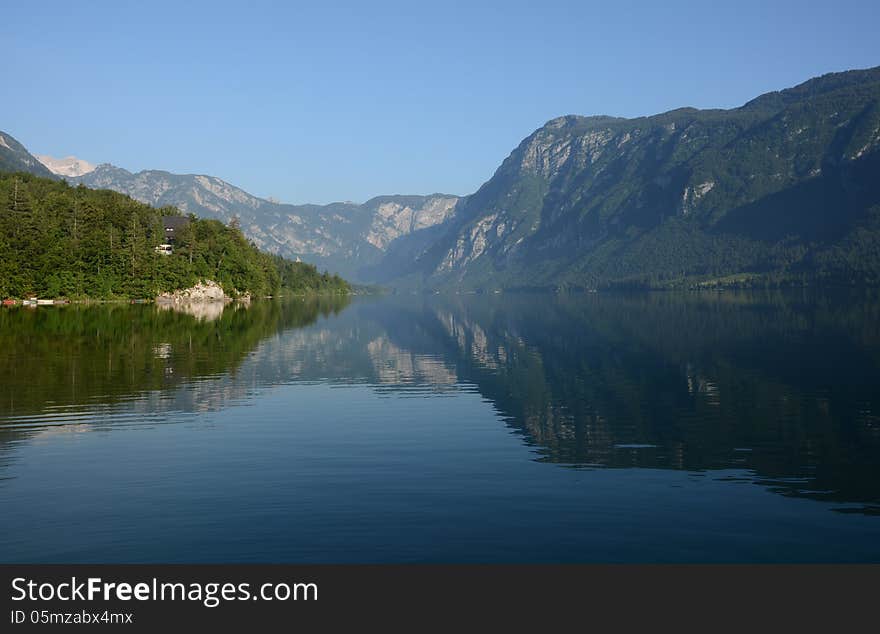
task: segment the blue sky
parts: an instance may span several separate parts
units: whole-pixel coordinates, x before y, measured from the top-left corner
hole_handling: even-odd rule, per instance
[[[112,163],[133,170],[149,168],[216,175],[253,193],[290,202],[361,201],[378,194],[443,192],[465,194],[474,191],[523,138],[552,117],[567,114],[647,115],[683,106],[734,107],[761,93],[786,87],[826,72],[880,65],[880,1],[782,2],[741,0],[712,6],[709,2],[478,2],[420,2],[210,3],[118,0],[114,2],[8,2],[2,11],[0,127],[35,152]]]

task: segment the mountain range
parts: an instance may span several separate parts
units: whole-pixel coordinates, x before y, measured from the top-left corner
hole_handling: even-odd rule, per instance
[[[131,172],[105,163],[96,167],[71,157],[61,162],[40,156],[41,164],[8,134],[0,134],[0,167],[54,175],[88,187],[113,189],[155,206],[174,205],[187,212],[228,221],[237,216],[244,232],[261,248],[292,258],[297,256],[355,280],[406,288],[442,288],[466,290],[539,287],[667,286],[673,284],[747,283],[751,280],[802,280],[819,278],[847,282],[880,282],[880,67],[825,75],[792,88],[760,96],[737,108],[722,111],[682,108],[654,116],[628,119],[606,116],[565,116],[553,119],[523,140],[479,190],[472,195],[380,196],[362,204],[292,205],[259,198],[215,177],[154,171]]]
[[[459,197],[453,195],[439,194],[413,196],[397,195],[379,196],[362,203],[342,202],[325,205],[291,205],[257,197],[216,177],[192,174],[176,174],[159,170],[146,170],[135,173],[107,163],[95,165],[72,156],[60,160],[46,155],[33,156],[9,134],[0,133],[0,171],[22,171],[65,180],[74,185],[113,190],[155,207],[175,206],[184,212],[229,223],[235,218],[247,236],[261,249],[292,259],[301,259],[352,280],[371,281],[370,270],[382,261],[389,246],[401,236],[413,234],[446,222],[454,215]]]
[[[77,176],[64,176],[70,183],[118,191],[142,202],[158,207],[170,205],[202,217],[214,218],[227,222],[236,217],[243,231],[262,249],[293,259],[299,258],[354,280],[366,281],[361,269],[377,264],[381,260],[388,245],[401,236],[444,222],[454,214],[458,197],[440,194],[425,196],[380,196],[361,204],[346,202],[323,205],[292,205],[259,198],[216,177],[190,174],[182,175],[152,169],[134,173],[109,164],[101,164],[91,171]]]

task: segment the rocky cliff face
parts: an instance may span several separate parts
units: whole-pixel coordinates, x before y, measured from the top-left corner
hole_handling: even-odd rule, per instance
[[[858,227],[880,201],[880,69],[824,76],[787,91],[765,95],[737,109],[702,111],[688,108],[639,119],[569,116],[553,119],[523,141],[477,193],[462,200],[448,230],[419,256],[419,283],[426,285],[484,288],[570,284],[588,287],[655,276],[707,275],[772,268],[774,256],[790,267],[819,253],[814,247],[827,247]]]
[[[388,196],[375,198],[363,204],[335,203],[328,205],[288,205],[256,197],[218,178],[204,175],[182,175],[155,170],[132,173],[109,164],[103,164],[81,176],[66,176],[71,183],[118,191],[156,207],[175,206],[184,212],[228,222],[237,217],[243,232],[262,249],[294,259],[299,258],[343,275],[349,279],[364,281],[362,270],[376,263],[397,239],[444,222],[454,215],[458,197],[438,194],[427,196]]]
[[[386,197],[373,199],[364,205],[370,212],[371,221],[365,237],[366,241],[381,251],[385,251],[392,242],[402,236],[443,223],[454,215],[458,197],[436,195],[425,197]]]

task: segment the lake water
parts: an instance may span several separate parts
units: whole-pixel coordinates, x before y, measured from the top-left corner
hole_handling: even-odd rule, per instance
[[[188,314],[147,306],[3,308],[0,312],[0,562],[649,562],[880,561],[880,299],[873,294],[756,293],[439,296],[277,301]]]

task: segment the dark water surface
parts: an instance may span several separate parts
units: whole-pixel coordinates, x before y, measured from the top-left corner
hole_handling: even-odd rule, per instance
[[[196,315],[143,306],[5,308],[0,311],[0,562],[285,562],[880,561],[880,299],[864,293],[654,294],[444,296],[346,300],[264,302]]]

